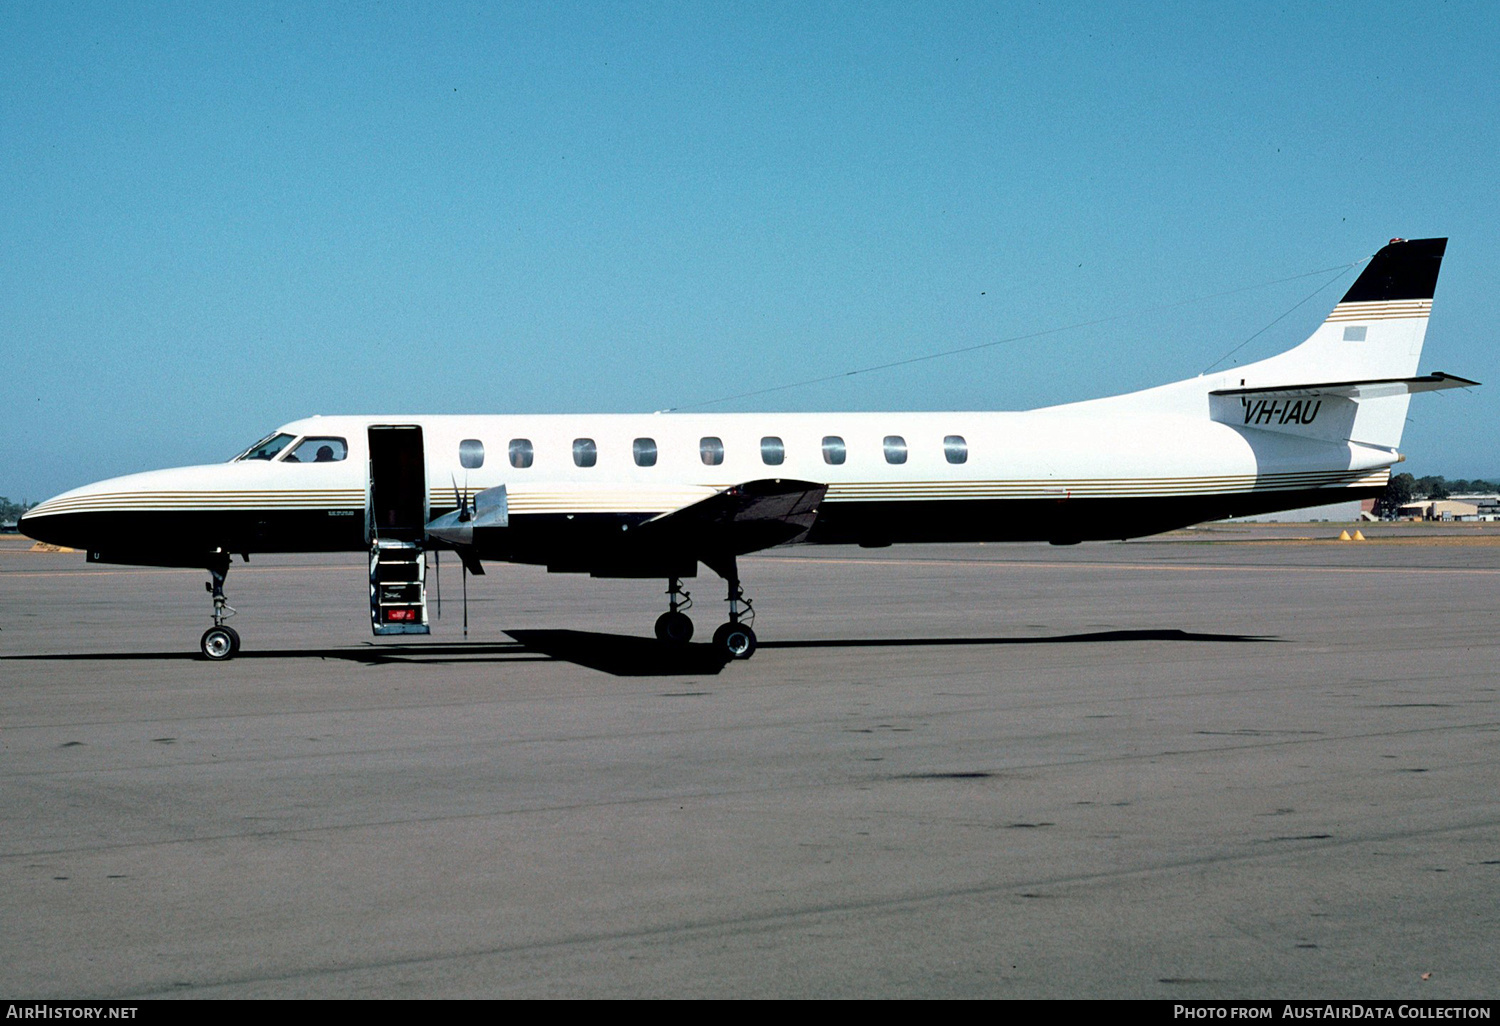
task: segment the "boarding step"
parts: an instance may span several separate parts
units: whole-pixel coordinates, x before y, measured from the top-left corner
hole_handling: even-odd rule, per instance
[[[425,552],[421,543],[377,538],[370,552],[370,591],[372,630],[375,635],[430,634],[427,614],[425,588]]]

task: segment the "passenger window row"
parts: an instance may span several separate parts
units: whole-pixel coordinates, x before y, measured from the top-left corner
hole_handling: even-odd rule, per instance
[[[506,450],[510,465],[518,469],[530,468],[534,461],[534,446],[528,438],[511,439]],[[765,435],[760,441],[760,456],[766,466],[779,466],[785,462],[786,450],[782,437]],[[598,459],[598,449],[594,438],[577,438],[572,443],[573,463],[580,468],[594,467]],[[725,460],[725,445],[720,437],[706,436],[700,439],[699,457],[706,466],[720,466]],[[821,449],[824,462],[830,465],[843,465],[847,458],[847,446],[842,436],[830,435],[822,438]],[[636,466],[649,467],[657,464],[658,448],[654,438],[635,438],[632,444],[632,454]],[[886,462],[895,465],[904,464],[908,458],[908,445],[903,435],[884,436],[882,447]],[[459,445],[460,464],[465,468],[476,469],[484,464],[484,446],[478,439],[465,439]],[[965,464],[969,455],[967,443],[963,435],[947,435],[944,439],[944,455],[949,464]]]

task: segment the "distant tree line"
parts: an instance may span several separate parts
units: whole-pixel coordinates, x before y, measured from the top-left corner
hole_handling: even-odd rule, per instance
[[[1480,479],[1458,479],[1450,481],[1441,476],[1425,476],[1418,479],[1408,472],[1392,476],[1383,495],[1377,500],[1376,515],[1395,515],[1400,506],[1420,500],[1443,500],[1453,494],[1500,493],[1500,485]]]
[[[0,522],[7,523],[17,521],[21,515],[36,504],[25,500],[18,503],[12,501],[6,497],[0,496]]]

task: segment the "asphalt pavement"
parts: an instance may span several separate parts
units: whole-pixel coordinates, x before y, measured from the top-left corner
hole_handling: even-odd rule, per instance
[[[752,660],[725,665],[705,643],[670,651],[649,638],[665,582],[599,581],[504,565],[468,582],[469,637],[463,637],[459,564],[442,563],[442,612],[429,639],[371,639],[362,557],[255,557],[228,576],[244,653],[220,665],[197,656],[210,607],[201,572],[87,565],[80,554],[29,552],[25,540],[0,541],[0,997],[811,997],[1494,998],[1500,937],[1500,546],[1486,529],[1382,530],[1365,543],[1330,541],[1342,525],[1211,529],[1126,545],[782,549],[741,561],[761,646]],[[707,576],[688,582],[700,641],[723,619],[723,584]]]

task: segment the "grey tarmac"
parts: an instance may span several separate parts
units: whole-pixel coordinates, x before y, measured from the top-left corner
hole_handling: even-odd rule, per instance
[[[1122,545],[780,549],[741,561],[762,646],[751,661],[722,665],[705,643],[675,653],[648,639],[665,582],[597,581],[500,564],[468,582],[470,635],[462,638],[458,562],[442,561],[442,614],[430,639],[371,639],[360,556],[257,557],[228,576],[243,655],[214,665],[196,653],[210,610],[202,572],[88,565],[81,554],[29,552],[26,539],[0,539],[0,997],[1004,997],[1493,999],[1500,970],[1500,533],[1492,525],[1421,529],[1368,525],[1369,543],[1328,541],[1343,525],[1223,526]],[[689,582],[700,641],[722,620],[722,583],[708,575]]]

